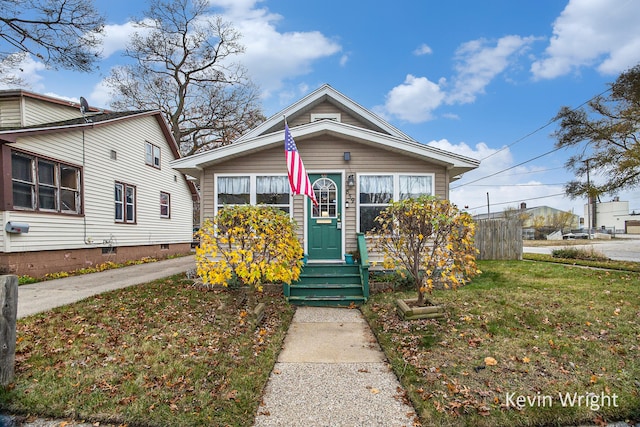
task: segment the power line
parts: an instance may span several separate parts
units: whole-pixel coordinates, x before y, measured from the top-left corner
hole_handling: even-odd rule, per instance
[[[510,167],[494,173],[454,187],[451,187],[451,190],[477,182],[494,176],[513,169],[517,167],[558,151],[561,147],[557,147],[552,150]],[[520,138],[489,155],[479,160],[481,161],[485,160],[525,139],[534,134],[547,127],[553,122],[557,121],[557,116],[556,116],[544,125]],[[570,111],[574,111],[582,107],[588,103],[612,90],[612,88],[610,87],[605,90],[585,101],[576,107],[575,107]]]
[[[552,171],[553,170],[564,169],[564,166],[561,166],[553,168],[538,169],[540,170],[521,172],[504,175],[505,176],[515,176],[519,175],[536,174],[544,172]]]
[[[466,183],[464,183],[454,187],[451,187],[451,190],[477,182],[494,176],[515,168],[550,154],[559,150],[564,147],[558,147],[554,149],[535,157],[515,165],[486,176],[482,177]]]
[[[468,186],[475,187],[530,187],[547,186],[564,185],[567,183],[540,183],[536,184],[473,184]]]
[[[503,205],[508,204],[515,203],[519,203],[525,201],[535,200],[553,197],[565,195],[565,193],[563,192],[545,196],[533,197],[534,198],[521,199],[513,201],[504,202],[496,203],[492,203],[491,206]],[[471,210],[478,209],[487,207],[485,206],[487,205],[483,205],[475,207],[468,209]]]
[[[503,151],[518,143],[531,136],[535,134],[549,126],[553,123],[557,121],[557,116],[556,116],[543,125],[523,136],[517,139],[511,143],[492,153],[479,160],[482,161],[495,155],[502,151]],[[588,103],[599,97],[612,90],[612,88],[610,87],[586,101],[575,107],[571,110],[572,112],[582,107]]]

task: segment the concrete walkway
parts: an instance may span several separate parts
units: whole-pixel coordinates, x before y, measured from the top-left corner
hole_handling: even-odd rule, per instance
[[[299,307],[296,311],[281,352],[268,381],[263,399],[254,423],[254,427],[273,426],[412,426],[415,416],[414,408],[405,402],[404,392],[380,348],[372,332],[359,310],[340,308]]]
[[[144,283],[182,273],[195,267],[195,260],[193,255],[182,257],[98,272],[85,275],[81,275],[18,286],[18,302],[17,317],[21,318],[79,301],[88,297],[113,290]]]

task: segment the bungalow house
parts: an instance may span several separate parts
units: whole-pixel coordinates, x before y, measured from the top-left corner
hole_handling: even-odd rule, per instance
[[[170,167],[169,163],[179,157],[176,143],[160,111],[109,112],[89,107],[84,101],[81,105],[21,90],[0,90],[0,163],[2,167],[0,194],[2,228],[0,232],[0,269],[3,274],[26,274],[36,277],[49,273],[94,266],[108,261],[119,262],[150,256],[159,257],[189,252],[192,239],[192,213],[195,188],[184,176]]]
[[[357,250],[358,235],[372,229],[377,214],[393,200],[426,194],[449,198],[449,184],[462,174],[478,167],[478,161],[420,143],[328,85],[323,86],[267,120],[229,145],[176,160],[170,164],[177,170],[200,180],[201,220],[212,217],[225,205],[265,203],[287,211],[298,224],[298,234],[310,263],[304,272],[310,273],[311,265],[344,263],[346,254]],[[319,206],[315,206],[304,196],[291,197],[284,151],[284,135],[285,117],[314,189]]]

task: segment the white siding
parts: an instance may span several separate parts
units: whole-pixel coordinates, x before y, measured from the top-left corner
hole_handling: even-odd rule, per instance
[[[6,99],[0,100],[0,127],[17,127],[21,126],[21,104],[19,98],[14,98],[10,99]]]
[[[74,106],[67,106],[44,101],[42,100],[25,97],[23,98],[24,112],[23,111],[24,122],[22,126],[31,126],[41,124],[73,119],[82,117],[80,110]]]
[[[7,238],[6,234],[5,229],[4,227],[8,220],[8,216],[6,212],[2,211],[0,211],[0,216],[1,224],[0,224],[2,227],[0,231],[0,252],[5,252],[5,242]]]
[[[83,167],[83,207],[86,217],[11,211],[12,219],[29,223],[31,228],[28,234],[18,235],[9,235],[6,244],[12,252],[78,248],[109,245],[124,246],[188,242],[192,240],[192,200],[186,180],[169,166],[173,156],[155,118],[143,117],[83,131],[78,131],[25,138],[18,141],[17,148]],[[114,222],[114,185],[116,181],[136,186],[136,224],[122,224]],[[161,169],[145,165],[145,140],[161,148]],[[171,197],[171,218],[160,218],[160,191],[169,193]],[[111,150],[116,151],[116,160],[111,160]]]

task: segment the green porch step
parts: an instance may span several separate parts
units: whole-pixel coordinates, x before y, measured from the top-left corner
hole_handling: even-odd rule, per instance
[[[366,302],[360,272],[359,265],[343,264],[306,264],[298,281],[285,288],[285,293],[290,303],[298,305],[331,306],[347,306],[353,304],[360,305]]]

